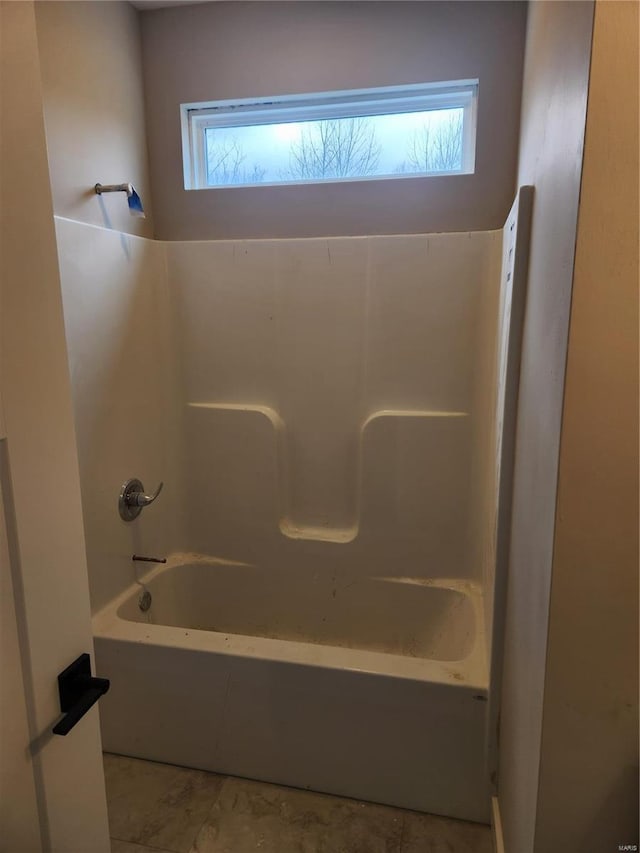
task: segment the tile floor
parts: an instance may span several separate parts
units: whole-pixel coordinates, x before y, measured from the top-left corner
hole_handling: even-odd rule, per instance
[[[491,830],[485,826],[321,794],[114,755],[106,754],[104,760],[112,849],[112,853],[284,853],[492,853]]]

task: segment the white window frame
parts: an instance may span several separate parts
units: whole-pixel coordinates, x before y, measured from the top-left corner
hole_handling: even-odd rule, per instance
[[[181,116],[185,189],[221,189],[206,184],[205,132],[207,128],[239,127],[350,117],[361,117],[457,108],[463,108],[463,146],[462,169],[454,171],[397,174],[325,179],[310,181],[285,181],[226,185],[224,189],[252,186],[256,187],[369,180],[394,180],[437,175],[473,174],[475,167],[476,128],[478,79],[457,81],[299,95],[181,104]]]

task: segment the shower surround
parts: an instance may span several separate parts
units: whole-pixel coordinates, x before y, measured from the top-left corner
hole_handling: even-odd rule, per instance
[[[160,243],[58,218],[57,232],[76,416],[98,668],[113,682],[101,708],[104,746],[111,751],[482,821],[489,820],[485,739],[491,594],[482,596],[492,577],[485,561],[495,406],[495,357],[502,231],[410,236]],[[116,500],[120,484],[135,475],[151,488],[164,479],[163,495],[129,526],[117,517]],[[134,576],[133,552],[171,556],[168,565]],[[152,607],[144,613],[136,606],[143,582],[152,594]]]

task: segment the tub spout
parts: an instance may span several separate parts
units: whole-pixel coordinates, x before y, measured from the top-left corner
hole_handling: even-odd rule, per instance
[[[132,557],[132,561],[150,562],[152,563],[165,564],[168,560],[165,558],[159,558],[143,556],[138,555],[134,554]]]

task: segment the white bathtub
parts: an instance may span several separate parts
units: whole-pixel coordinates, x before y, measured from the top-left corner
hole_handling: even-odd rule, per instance
[[[330,573],[249,566],[178,553],[142,578],[152,596],[151,609],[142,613],[137,603],[143,588],[136,584],[94,617],[96,668],[113,683],[100,705],[104,748],[109,751],[478,821],[488,821],[488,793],[484,754],[487,677],[483,654],[482,604],[477,586],[465,581],[406,578],[340,578]]]

